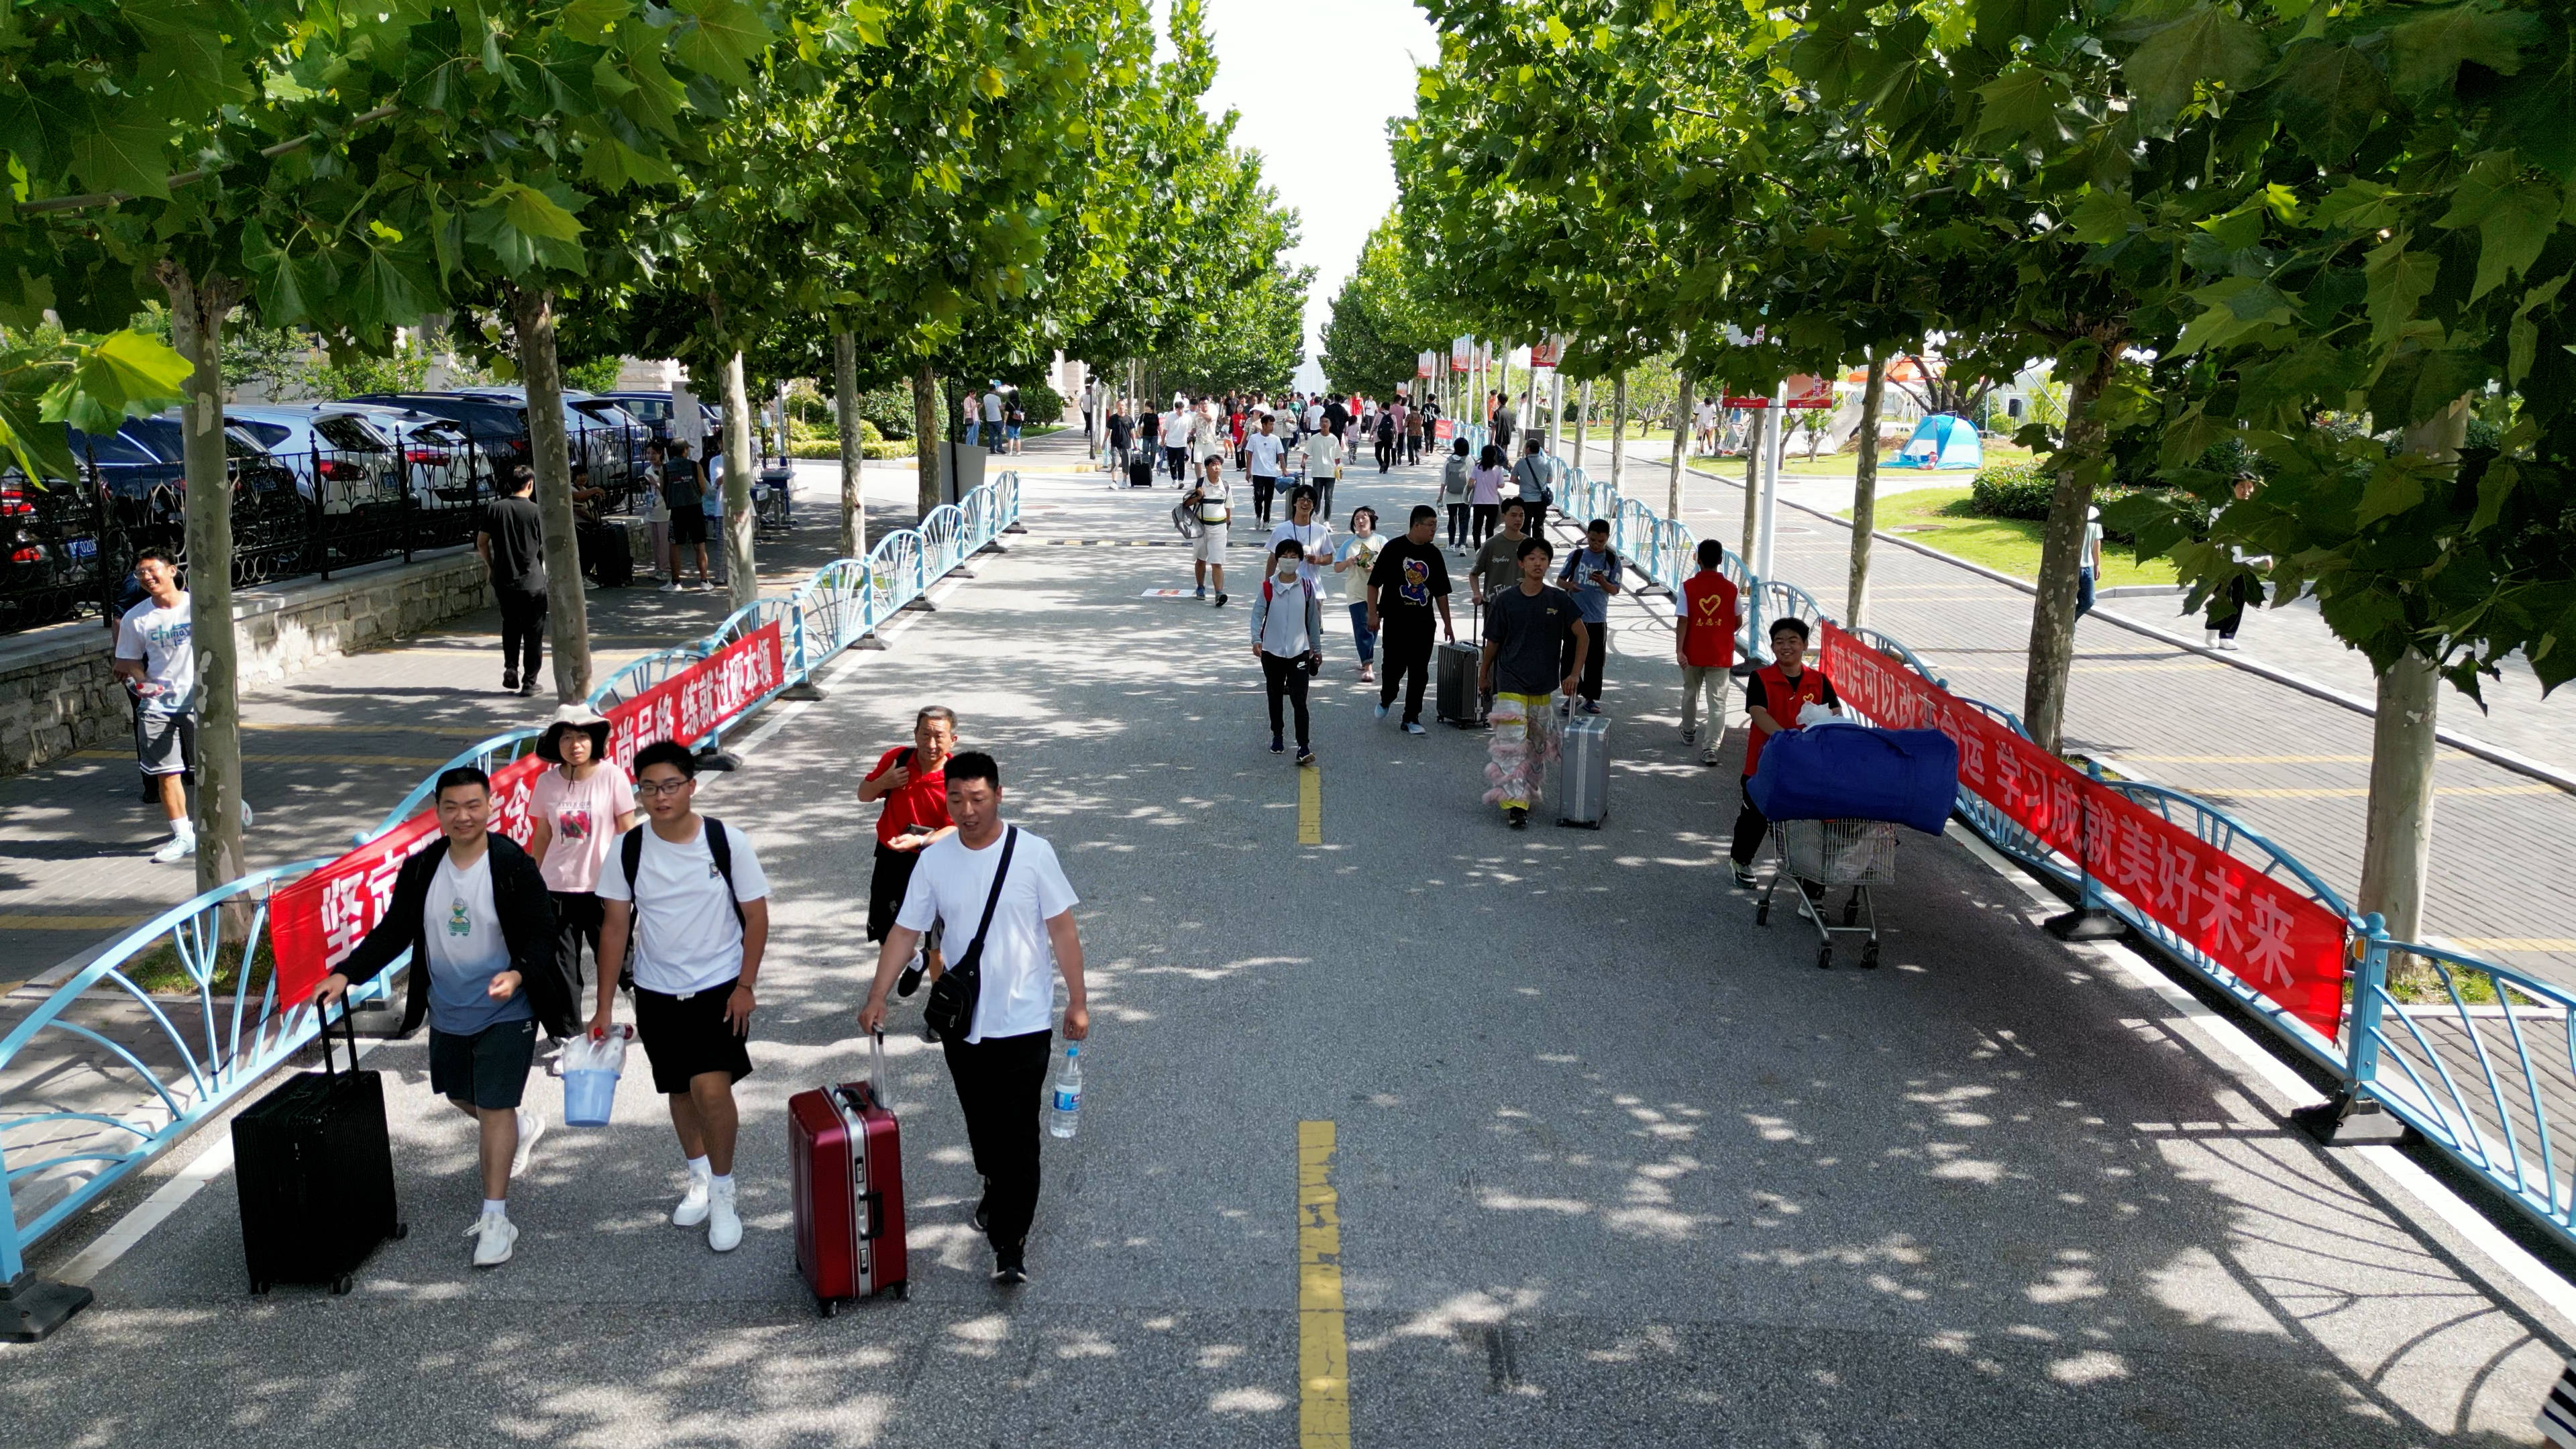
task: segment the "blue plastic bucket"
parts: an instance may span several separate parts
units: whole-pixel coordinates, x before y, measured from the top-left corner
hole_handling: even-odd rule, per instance
[[[565,1096],[564,1120],[568,1126],[591,1127],[605,1126],[609,1122],[619,1074],[602,1070],[568,1070],[563,1073]]]

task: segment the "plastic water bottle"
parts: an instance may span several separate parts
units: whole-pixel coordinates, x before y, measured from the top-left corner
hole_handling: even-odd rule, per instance
[[[1077,1134],[1081,1101],[1081,1072],[1079,1064],[1079,1043],[1071,1043],[1068,1047],[1061,1067],[1054,1082],[1049,1127],[1052,1136],[1059,1139],[1071,1139]]]

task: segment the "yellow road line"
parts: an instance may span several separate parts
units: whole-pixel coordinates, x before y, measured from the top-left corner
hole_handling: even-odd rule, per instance
[[[1323,841],[1321,824],[1322,812],[1322,794],[1319,768],[1309,766],[1298,770],[1299,782],[1298,841],[1299,845],[1321,845]]]
[[[0,914],[0,930],[59,931],[96,931],[129,929],[151,918],[144,916],[28,915]]]
[[[1337,1195],[1330,1180],[1337,1131],[1332,1121],[1303,1121],[1298,1125],[1299,1197],[1300,1449],[1348,1449],[1350,1441],[1347,1346]]]

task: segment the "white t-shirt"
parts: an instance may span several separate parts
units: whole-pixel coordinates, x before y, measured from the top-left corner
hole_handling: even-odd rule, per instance
[[[1187,443],[1190,421],[1184,410],[1176,408],[1162,414],[1161,443],[1167,448],[1184,448]]]
[[[1203,477],[1193,486],[1200,495],[1197,509],[1199,520],[1207,525],[1218,525],[1230,522],[1230,487],[1221,475],[1212,483]]]
[[[1310,402],[1305,410],[1304,421],[1305,427],[1310,430],[1321,429],[1324,421],[1324,407],[1319,403]]]
[[[1712,428],[1716,423],[1717,411],[1713,402],[1703,400],[1698,406],[1696,412],[1697,425],[1702,429]]]
[[[982,399],[983,416],[986,421],[998,423],[1003,419],[1003,400],[999,392],[987,392]]]
[[[424,900],[424,935],[430,960],[430,1021],[437,1030],[453,1035],[470,1035],[498,1022],[523,1020],[532,1014],[523,991],[496,1002],[487,993],[492,977],[511,968],[509,949],[498,920],[488,847],[471,866],[459,869],[452,858],[442,859],[432,876]]]
[[[1283,448],[1281,440],[1274,434],[1254,432],[1247,436],[1245,446],[1249,464],[1248,475],[1258,478],[1279,478]]]
[[[980,955],[981,987],[969,1043],[1048,1030],[1052,1024],[1054,954],[1044,924],[1079,903],[1048,841],[1022,829]],[[922,850],[896,923],[917,932],[943,921],[949,960],[960,959],[974,939],[1003,849],[1003,837],[981,850],[967,849],[960,835],[950,834]]]
[[[1309,583],[1319,583],[1324,565],[1332,560],[1331,541],[1333,530],[1328,522],[1319,519],[1302,527],[1291,521],[1282,522],[1275,526],[1268,540],[1267,551],[1274,555],[1281,541],[1293,538],[1300,543],[1304,554],[1299,576]]]
[[[148,598],[124,615],[119,625],[114,658],[140,661],[146,666],[142,693],[145,709],[158,713],[180,714],[193,708],[197,677],[192,645],[191,596],[182,590],[173,605],[164,609]]]
[[[1340,442],[1331,433],[1319,431],[1309,436],[1303,447],[1309,481],[1317,483],[1337,478],[1342,451]]]
[[[670,995],[686,995],[734,980],[742,969],[743,932],[733,904],[766,898],[770,888],[747,835],[726,824],[733,881],[731,896],[706,844],[703,817],[697,835],[682,845],[664,841],[646,821],[633,828],[643,835],[643,847],[632,897],[622,866],[622,836],[598,874],[597,893],[602,900],[641,900],[635,911],[633,966],[638,987]]]

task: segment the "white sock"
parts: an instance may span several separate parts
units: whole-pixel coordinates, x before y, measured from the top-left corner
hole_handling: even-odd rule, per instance
[[[484,1199],[482,1211],[485,1218],[506,1218],[506,1199]]]
[[[709,1158],[702,1155],[687,1159],[687,1168],[694,1179],[705,1180],[711,1176],[711,1167]]]
[[[720,1190],[727,1193],[733,1192],[734,1186],[734,1179],[731,1173],[711,1175],[709,1182],[711,1190]]]
[[[183,816],[170,819],[168,823],[173,837],[181,839],[193,838],[195,833],[192,820],[188,817]]]

